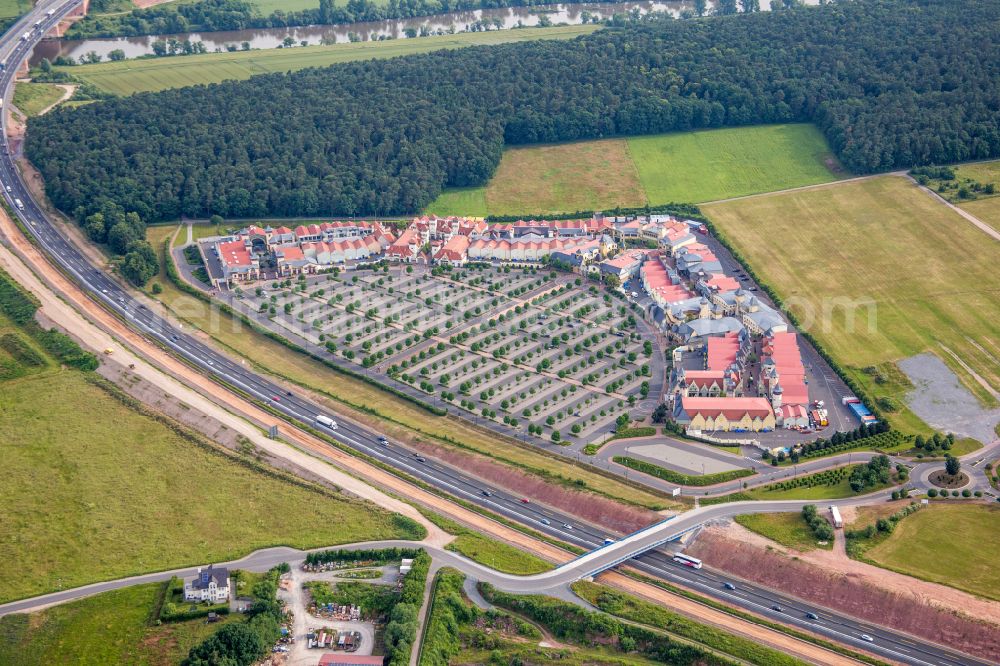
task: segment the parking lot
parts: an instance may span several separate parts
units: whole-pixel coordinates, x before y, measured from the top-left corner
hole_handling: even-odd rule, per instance
[[[657,339],[639,334],[642,328],[628,304],[599,285],[574,276],[549,272],[542,268],[487,267],[432,271],[425,267],[393,267],[387,270],[362,270],[274,281],[232,292],[233,303],[276,332],[303,343],[334,360],[404,384],[479,419],[502,424],[528,436],[572,444],[603,440],[613,428],[616,418],[662,387],[662,377],[654,378],[654,370],[662,371],[662,356]]]

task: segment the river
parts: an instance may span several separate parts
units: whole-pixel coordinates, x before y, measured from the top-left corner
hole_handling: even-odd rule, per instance
[[[692,6],[687,2],[652,2],[569,4],[478,10],[423,17],[336,25],[175,34],[105,39],[66,40],[44,39],[35,49],[31,59],[33,65],[45,58],[52,60],[61,55],[77,59],[93,50],[105,59],[112,50],[121,49],[128,59],[153,54],[152,44],[157,40],[202,41],[209,52],[224,51],[233,45],[240,49],[245,41],[253,49],[278,48],[286,37],[291,37],[298,46],[303,40],[313,45],[323,43],[345,43],[349,41],[349,33],[354,33],[363,41],[372,41],[388,37],[399,39],[406,38],[406,29],[435,34],[453,29],[457,32],[465,31],[478,21],[491,22],[491,29],[510,29],[521,26],[537,26],[543,14],[554,24],[582,25],[585,12],[605,18],[637,9],[644,14],[652,11],[669,13],[677,18],[683,8]]]

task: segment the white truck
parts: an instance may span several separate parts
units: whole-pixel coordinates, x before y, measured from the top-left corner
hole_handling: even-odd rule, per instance
[[[314,419],[317,423],[327,428],[332,429],[337,429],[338,425],[335,421],[327,416],[323,415],[319,415]]]
[[[15,204],[18,209],[23,211],[24,209],[24,205],[23,203],[20,199],[16,198],[14,200]]]
[[[54,9],[49,9],[46,13],[47,18],[48,17],[52,17],[54,15],[55,11]]]
[[[21,37],[21,41],[26,41],[30,38],[30,34],[29,32],[25,32]]]
[[[838,507],[831,505],[829,506],[833,522],[834,527],[838,529],[843,528],[844,523],[840,513]]]

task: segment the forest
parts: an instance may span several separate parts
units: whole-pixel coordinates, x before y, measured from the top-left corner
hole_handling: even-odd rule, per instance
[[[503,146],[755,124],[803,121],[816,123],[845,167],[857,174],[999,156],[1000,148],[1000,3],[971,0],[861,0],[811,8],[694,20],[657,19],[600,31],[572,41],[478,47],[259,76],[250,80],[140,94],[52,112],[29,120],[25,150],[41,171],[53,203],[82,221],[111,203],[148,221],[193,217],[317,216],[410,214],[421,210],[445,187],[483,185],[498,166]]]

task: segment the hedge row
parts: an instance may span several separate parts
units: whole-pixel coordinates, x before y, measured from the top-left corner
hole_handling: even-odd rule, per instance
[[[704,475],[687,475],[646,462],[629,457],[615,456],[612,461],[634,470],[639,471],[668,482],[684,486],[708,486],[754,475],[754,471],[747,469],[742,469]]]
[[[766,664],[770,666],[802,666],[805,662],[752,641],[695,621],[661,606],[595,583],[582,581],[573,584],[572,590],[600,610],[623,619],[654,627],[697,642],[753,664]]]
[[[311,565],[324,564],[334,562],[351,562],[366,561],[385,562],[396,561],[406,558],[415,558],[424,551],[416,548],[384,548],[380,549],[357,550],[335,549],[307,553],[305,560],[306,564]]]
[[[18,335],[12,332],[9,332],[0,337],[0,348],[5,351],[18,362],[26,366],[33,367],[40,367],[45,365],[45,361],[42,356],[31,347]]]
[[[664,205],[636,207],[617,207],[611,210],[603,211],[607,216],[628,216],[666,214],[702,222],[706,221],[699,208],[694,204],[680,203],[668,203]],[[574,213],[543,213],[511,215],[491,215],[486,218],[487,222],[494,223],[506,223],[524,220],[552,220],[575,219],[587,219],[592,218],[596,211],[578,211]]]
[[[803,329],[795,314],[784,307],[783,301],[775,289],[756,274],[752,266],[742,254],[716,226],[707,218],[701,218],[718,242],[724,246],[752,279],[770,298],[775,306],[785,314],[796,329],[797,333],[806,339],[829,366],[834,370],[847,386],[880,421],[886,421],[884,416],[877,407],[875,401],[861,384],[854,380],[825,349],[811,333]]]
[[[557,638],[587,645],[601,644],[618,654],[636,653],[658,662],[677,665],[724,666],[737,663],[699,646],[679,642],[664,634],[635,625],[626,623],[605,614],[586,610],[573,603],[538,595],[514,595],[502,592],[486,583],[480,583],[479,588],[485,599],[493,604],[541,624]]]
[[[390,612],[390,618],[384,633],[384,637],[387,655],[386,666],[405,666],[409,664],[418,625],[418,617],[423,600],[427,577],[431,563],[431,557],[421,549],[413,561],[411,570],[405,575],[399,600]]]
[[[0,271],[0,310],[34,339],[42,345],[44,349],[64,365],[83,370],[95,370],[100,363],[95,355],[85,351],[68,336],[54,329],[45,331],[34,319],[34,315],[40,305],[30,295],[23,291],[7,273]]]
[[[217,305],[221,311],[239,320],[256,332],[282,345],[291,350],[305,355],[338,373],[357,379],[409,402],[437,416],[447,415],[447,409],[437,407],[397,389],[364,375],[343,367],[300,346],[249,319],[248,317],[224,303],[212,299],[183,280],[179,275],[170,252],[170,238],[164,240],[164,259],[167,276],[178,289],[210,305]]]

